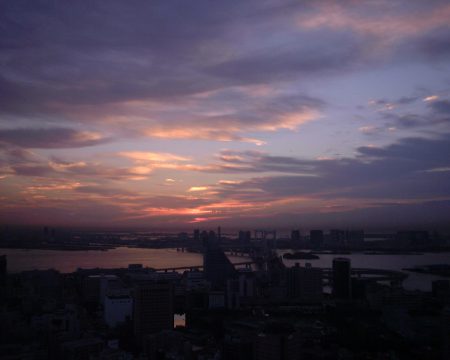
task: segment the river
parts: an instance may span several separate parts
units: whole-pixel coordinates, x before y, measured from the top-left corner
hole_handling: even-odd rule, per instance
[[[202,255],[197,253],[180,252],[175,249],[152,249],[120,247],[107,251],[99,251],[93,250],[79,251],[46,250],[0,249],[0,254],[7,254],[8,272],[13,273],[35,269],[42,270],[53,268],[61,272],[66,273],[75,271],[79,268],[113,268],[126,267],[130,264],[140,263],[144,266],[156,268],[195,266],[202,264]],[[413,267],[417,265],[440,264],[450,264],[450,253],[427,253],[419,255],[386,254],[378,255],[371,255],[360,253],[353,253],[343,256],[351,259],[352,267],[397,270]],[[431,281],[442,277],[408,272],[409,276],[403,283],[404,287],[408,289],[431,290]],[[316,260],[284,260],[286,265],[291,266],[298,262],[303,265],[308,262],[315,267],[332,267],[332,260],[338,255],[326,254],[319,254],[320,258]],[[243,257],[229,256],[231,262],[243,262]],[[280,255],[287,251],[279,251]]]

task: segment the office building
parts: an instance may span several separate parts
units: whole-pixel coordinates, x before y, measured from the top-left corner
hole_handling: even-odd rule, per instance
[[[430,244],[429,234],[428,231],[398,231],[396,235],[396,245],[403,247],[409,247],[413,248],[422,247],[426,246]]]
[[[321,301],[323,293],[322,274],[322,269],[318,268],[313,268],[308,262],[305,267],[301,267],[297,262],[294,267],[287,269],[287,294],[288,298],[298,300],[310,302]]]
[[[239,233],[238,237],[240,245],[241,244],[249,244],[251,240],[251,231],[246,231],[240,230]]]
[[[436,280],[432,281],[432,294],[434,298],[442,302],[443,303],[449,303],[450,305],[450,280],[442,279],[438,279],[440,280]]]
[[[344,230],[336,229],[332,229],[331,231],[330,229],[329,240],[329,246],[330,246],[334,248],[341,248],[346,246],[347,244],[347,232]]]
[[[229,279],[227,282],[227,289],[226,293],[227,297],[227,307],[231,309],[239,309],[243,305],[250,303],[255,299],[256,295],[256,281],[254,273],[250,272],[240,271],[236,279]]]
[[[195,242],[201,241],[200,240],[200,231],[199,229],[195,229],[193,233],[193,238]]]
[[[226,280],[234,277],[236,273],[234,267],[225,254],[220,248],[215,240],[209,239],[206,245],[203,256],[203,265],[205,278],[211,283],[212,288],[225,288]]]
[[[300,230],[292,230],[291,233],[291,240],[294,242],[299,242],[301,239],[301,235]]]
[[[351,247],[360,247],[364,245],[364,231],[362,230],[348,230],[346,233],[346,244],[350,246]]]
[[[170,282],[160,281],[155,281],[140,284],[135,287],[133,295],[134,309],[133,313],[134,327],[135,334],[139,343],[144,335],[155,333],[160,331],[173,329],[174,323],[174,310],[173,301],[174,303],[173,287]]]
[[[334,258],[333,261],[332,280],[333,278],[333,296],[338,299],[351,299],[351,263],[350,259],[346,258]]]
[[[190,291],[197,290],[206,289],[209,285],[204,276],[204,272],[198,271],[187,271],[183,274],[183,278],[186,291]]]
[[[0,255],[0,300],[1,300],[6,296],[7,278],[7,259],[6,255],[2,255],[1,257]]]
[[[125,292],[117,292],[106,295],[104,299],[104,320],[107,325],[111,327],[114,327],[121,323],[125,322],[127,320],[131,320],[133,309],[133,300],[131,296]]]
[[[310,233],[310,242],[312,247],[314,248],[318,248],[322,247],[324,240],[324,235],[322,230],[311,230]]]

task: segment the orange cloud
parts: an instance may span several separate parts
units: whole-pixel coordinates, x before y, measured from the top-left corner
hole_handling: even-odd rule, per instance
[[[133,174],[141,175],[145,175],[149,174],[152,170],[152,168],[144,166],[137,166],[129,169],[129,172]]]
[[[241,181],[229,180],[221,180],[217,183],[220,185],[233,185],[241,183],[239,182]]]
[[[316,111],[305,109],[303,111],[288,113],[280,116],[277,120],[272,123],[262,124],[258,126],[257,130],[264,131],[270,131],[272,132],[281,129],[296,130],[299,126],[318,118],[320,114]]]
[[[439,96],[437,95],[431,95],[426,97],[422,100],[425,102],[429,102],[434,101],[439,99]]]
[[[81,186],[81,182],[72,182],[74,183],[69,183],[57,184],[59,183],[53,184],[52,183],[45,185],[38,185],[30,186],[26,187],[26,190],[30,192],[41,191],[47,191],[68,190],[72,190],[77,188]]]
[[[210,210],[203,210],[199,208],[172,208],[154,207],[144,208],[144,212],[149,215],[160,216],[186,215],[193,215],[208,214],[213,212]]]
[[[328,3],[318,6],[318,12],[314,14],[303,15],[299,18],[297,23],[300,27],[308,29],[315,29],[325,27],[336,29],[350,29],[358,33],[366,34],[380,38],[387,42],[423,33],[442,26],[448,26],[450,23],[450,5],[446,5],[432,10],[427,13],[417,11],[413,13],[403,13],[395,12],[395,15],[388,12],[392,9],[389,2],[385,3],[377,3],[373,5],[372,11],[366,11],[367,16],[359,12],[355,11],[355,7],[345,6],[336,2],[332,4]],[[372,16],[381,11],[385,15]]]
[[[148,152],[132,151],[127,152],[120,152],[119,155],[133,160],[140,161],[145,161],[154,162],[161,163],[159,162],[180,161],[188,161],[189,158],[169,153]]]
[[[197,192],[204,191],[208,190],[208,187],[206,186],[193,186],[188,189],[188,192]]]
[[[187,129],[184,124],[179,127],[169,128],[161,128],[160,126],[147,128],[143,133],[149,137],[154,137],[164,139],[189,139],[212,140],[227,142],[232,141],[239,141],[251,143],[258,145],[263,145],[266,143],[259,139],[240,136],[236,134],[239,130],[238,128],[225,126],[219,126],[219,131],[217,127],[213,128],[208,128],[204,124],[200,127],[193,123],[191,124],[193,128]]]

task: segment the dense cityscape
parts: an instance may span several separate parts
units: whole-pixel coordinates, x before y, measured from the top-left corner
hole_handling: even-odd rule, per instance
[[[0,0],[0,360],[450,360],[450,0],[71,0]]]
[[[278,238],[275,230],[238,231],[237,236],[222,235],[219,228],[215,231],[194,230],[191,234],[181,233],[176,236],[165,235],[168,246],[178,245],[176,255],[193,251],[202,253],[203,263],[179,268],[154,269],[135,263],[125,268],[81,269],[71,273],[62,273],[52,269],[8,273],[8,256],[1,256],[0,358],[4,359],[317,359],[447,359],[449,355],[450,291],[450,264],[444,264],[401,271],[352,267],[351,254],[368,250],[368,254],[428,251],[448,251],[449,238],[424,231],[400,231],[384,239],[375,240],[360,230],[312,230],[307,234],[293,229],[290,238]],[[71,244],[65,251],[100,251],[107,257],[109,249],[119,246],[144,246],[142,242],[130,243],[133,234],[98,233],[85,231],[83,242],[79,232],[50,229],[6,230],[2,232],[1,244],[7,244],[17,235],[32,234],[39,250],[47,244],[58,244],[58,232],[63,234],[60,247]],[[402,285],[409,272],[416,271],[440,275],[442,279],[432,281],[431,291],[405,290]],[[333,254],[332,268],[313,267],[312,262],[324,254]],[[229,253],[242,257],[242,261],[232,264],[228,258]],[[286,266],[282,258],[293,260],[295,265]],[[287,250],[281,257],[277,252],[280,246]],[[78,250],[73,248],[76,240],[83,245]]]

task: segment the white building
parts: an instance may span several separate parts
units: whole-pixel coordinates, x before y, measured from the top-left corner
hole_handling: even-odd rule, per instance
[[[111,327],[115,327],[118,323],[123,322],[128,318],[132,318],[133,305],[133,301],[132,297],[128,294],[107,294],[104,299],[104,320],[107,325]]]

